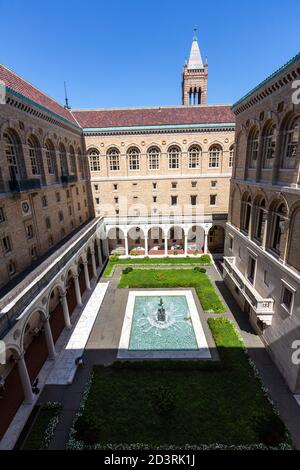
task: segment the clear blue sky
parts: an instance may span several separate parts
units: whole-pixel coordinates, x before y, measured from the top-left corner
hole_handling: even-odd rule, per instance
[[[181,104],[181,73],[184,60],[189,54],[193,33],[193,27],[197,27],[199,44],[203,58],[208,57],[209,64],[208,103],[232,103],[243,95],[271,73],[286,62],[300,50],[300,0],[229,0],[225,1],[181,0],[61,0],[43,1],[0,0],[1,27],[0,32],[0,61],[60,102],[64,99],[63,82],[67,81],[70,101],[73,108],[118,107],[172,105]]]

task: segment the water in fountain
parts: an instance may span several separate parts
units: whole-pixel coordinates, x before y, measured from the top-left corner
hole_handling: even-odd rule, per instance
[[[170,295],[162,298],[155,296],[140,296],[135,299],[134,313],[133,317],[129,347],[132,350],[194,350],[198,349],[191,319],[187,303],[185,296],[174,296]],[[164,310],[163,315],[160,309]]]

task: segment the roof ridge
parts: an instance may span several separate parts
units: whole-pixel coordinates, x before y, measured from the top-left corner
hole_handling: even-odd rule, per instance
[[[162,106],[158,106],[124,107],[102,108],[72,108],[72,113],[85,112],[90,112],[95,111],[93,112],[106,111],[139,110],[144,110],[175,109],[193,109],[219,107],[230,107],[233,105],[230,103],[219,104],[210,104],[190,106],[188,105],[178,105]]]

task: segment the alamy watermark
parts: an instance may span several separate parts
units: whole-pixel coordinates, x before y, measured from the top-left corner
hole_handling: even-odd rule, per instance
[[[300,80],[296,80],[292,82],[292,89],[296,89],[295,90],[292,94],[292,103],[296,105],[300,104]]]
[[[300,363],[300,340],[294,340],[291,347],[294,351],[292,354],[292,363],[295,365],[299,365]]]

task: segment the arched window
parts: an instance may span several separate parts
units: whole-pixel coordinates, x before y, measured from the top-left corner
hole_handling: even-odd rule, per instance
[[[266,203],[264,198],[258,200],[258,202],[256,206],[256,216],[254,234],[254,238],[260,242],[261,244],[263,241],[264,235],[267,217]]]
[[[218,168],[220,164],[220,159],[222,151],[221,147],[218,145],[213,145],[209,150],[209,168]]]
[[[249,168],[256,168],[258,155],[259,134],[258,127],[253,127],[249,134],[248,141],[248,164]]]
[[[120,152],[115,148],[111,148],[107,153],[108,158],[109,162],[109,170],[112,171],[119,171],[120,169]]]
[[[71,173],[76,174],[76,167],[75,152],[73,146],[70,146],[69,153],[70,165],[70,169]]]
[[[241,212],[241,230],[248,234],[250,226],[252,203],[251,196],[247,193],[242,197]]]
[[[271,123],[265,128],[265,129],[263,133],[263,168],[268,169],[272,168],[274,160],[275,153],[276,137],[276,128],[275,124]]]
[[[231,145],[229,149],[229,159],[228,164],[229,168],[232,168],[233,166],[234,150],[234,145]]]
[[[33,175],[40,175],[41,171],[39,163],[38,149],[38,145],[36,141],[33,137],[29,137],[27,142],[29,150],[29,154],[31,165],[31,170]]]
[[[66,150],[64,144],[60,143],[59,148],[59,155],[61,171],[62,176],[64,176],[68,175],[68,168],[66,154]]]
[[[139,149],[135,147],[131,147],[128,151],[127,153],[128,157],[129,170],[139,170],[140,168],[140,153]]]
[[[77,150],[78,168],[79,166],[80,176],[82,180],[84,177],[84,164],[81,150],[79,147]]]
[[[148,166],[149,170],[159,170],[160,166],[160,151],[158,147],[152,146],[148,151]]]
[[[55,174],[55,166],[56,168],[55,162],[56,158],[55,155],[55,151],[54,146],[51,140],[47,139],[47,140],[45,143],[46,154],[46,158],[48,173],[51,174]]]
[[[300,134],[300,116],[295,117],[289,121],[284,132],[284,140],[283,153],[282,168],[294,168],[296,164],[296,156]]]
[[[9,132],[5,132],[3,136],[4,140],[5,147],[5,151],[8,167],[10,178],[13,181],[17,181],[20,177],[20,172],[18,154],[18,147],[13,135],[12,136]]]
[[[169,148],[168,153],[169,169],[178,169],[179,167],[179,162],[180,154],[181,152],[179,147],[174,145]]]
[[[279,202],[277,204],[273,203],[273,210],[271,210],[272,214],[271,231],[270,243],[270,247],[276,254],[280,256],[281,252],[281,242],[286,220],[287,220],[287,215],[285,203]]]
[[[90,149],[88,156],[89,155],[90,169],[93,173],[94,172],[100,171],[100,154],[98,150],[96,149]]]
[[[189,158],[189,168],[192,169],[196,169],[200,167],[201,148],[197,145],[194,145],[190,147],[188,152]]]

